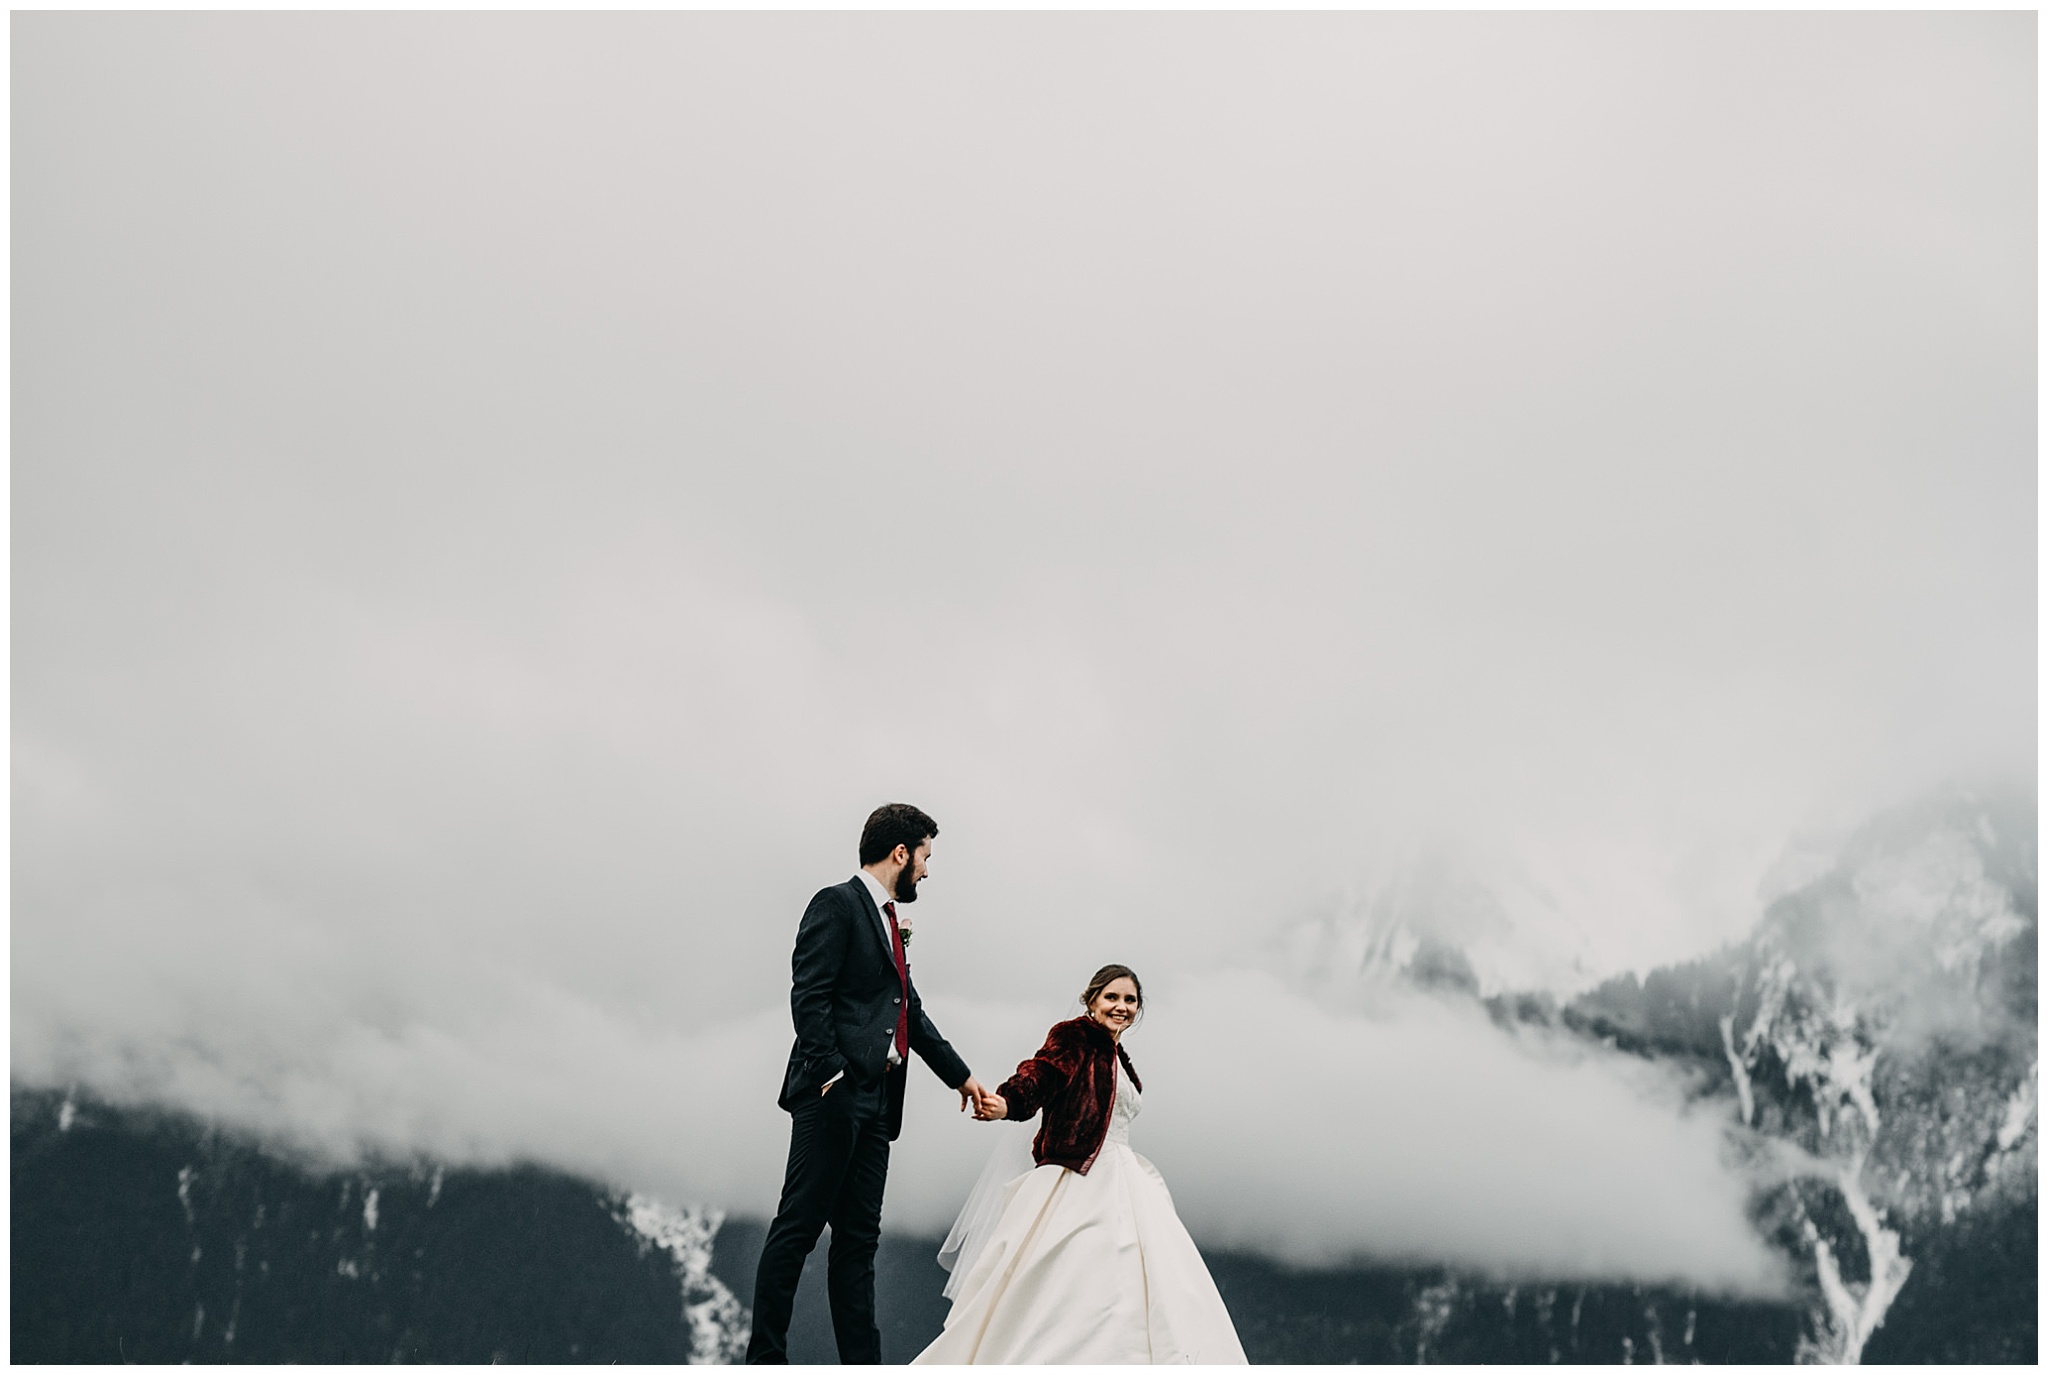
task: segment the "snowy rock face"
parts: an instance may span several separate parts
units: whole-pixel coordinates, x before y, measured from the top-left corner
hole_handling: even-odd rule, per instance
[[[1832,871],[1773,904],[1752,939],[1728,960],[1729,998],[1717,1030],[1734,1089],[1736,1117],[1757,1135],[1750,1146],[1789,1176],[1765,1198],[1764,1217],[1780,1237],[1810,1257],[1819,1298],[1801,1355],[1825,1362],[1857,1362],[1914,1276],[1914,1250],[1970,1216],[2037,1206],[2036,862],[2033,809],[1962,794],[1881,818],[1854,839]]]
[[[1798,882],[1772,901],[1747,939],[1700,960],[1611,980],[1563,1004],[1541,993],[1515,993],[1466,948],[1417,931],[1405,915],[1450,895],[1455,927],[1484,935],[1486,902],[1470,893],[1411,884],[1296,932],[1297,955],[1326,997],[1362,1002],[1393,984],[1482,1001],[1504,1030],[1536,1024],[1669,1066],[1697,1097],[1696,1109],[1726,1114],[1729,1152],[1754,1178],[1753,1216],[1761,1232],[1792,1259],[1803,1330],[1790,1354],[1812,1361],[2034,1359],[2033,1253],[2037,1209],[2037,859],[2033,797],[1957,791],[1878,816],[1831,855],[1802,855]],[[1416,1309],[1416,1331],[1432,1331],[1433,1310]]]
[[[752,1317],[726,1286],[711,1273],[714,1241],[725,1216],[721,1210],[706,1208],[676,1208],[636,1192],[614,1200],[613,1216],[639,1240],[642,1254],[657,1248],[670,1258],[681,1286],[683,1315],[692,1336],[691,1364],[733,1364],[743,1362]]]
[[[22,1362],[163,1363],[672,1363],[728,1360],[744,1342],[748,1317],[706,1270],[719,1215],[620,1198],[590,1182],[534,1167],[488,1170],[386,1162],[337,1173],[284,1157],[265,1145],[170,1112],[110,1106],[85,1096],[17,1089],[13,1092],[13,1355]]]

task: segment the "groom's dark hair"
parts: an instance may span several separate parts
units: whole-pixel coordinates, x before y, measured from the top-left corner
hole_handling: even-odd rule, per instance
[[[864,867],[888,857],[900,843],[913,851],[923,841],[936,837],[938,830],[935,822],[919,808],[908,804],[889,803],[875,809],[864,824],[859,847],[859,863]]]

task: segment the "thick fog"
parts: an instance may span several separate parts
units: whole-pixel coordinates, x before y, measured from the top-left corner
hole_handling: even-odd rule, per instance
[[[1739,938],[1796,856],[1887,803],[1959,777],[2032,776],[2035,747],[2035,21],[2032,15],[39,15],[13,24],[13,1075],[213,1113],[308,1149],[547,1161],[686,1200],[762,1212],[780,1180],[789,939],[810,892],[851,874],[860,820],[882,800],[919,803],[941,826],[914,947],[919,988],[977,1073],[1000,1078],[1106,959],[1138,966],[1156,1002],[1132,1042],[1149,1088],[1135,1143],[1159,1163],[1197,1237],[1308,1261],[1361,1253],[1759,1289],[1774,1282],[1714,1120],[1638,1063],[1501,1033],[1453,1000],[1398,993],[1345,1013],[1306,996],[1288,933],[1403,883],[1410,924],[1463,946],[1485,986],[1571,991]],[[992,1139],[919,1069],[884,1222],[942,1231]]]

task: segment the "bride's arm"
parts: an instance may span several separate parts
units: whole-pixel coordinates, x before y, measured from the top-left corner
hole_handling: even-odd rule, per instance
[[[1054,1026],[1038,1053],[1017,1066],[1016,1072],[997,1089],[996,1094],[1006,1102],[1006,1119],[1016,1121],[1029,1120],[1066,1085],[1071,1074],[1072,1059],[1068,1053],[1066,1024]]]

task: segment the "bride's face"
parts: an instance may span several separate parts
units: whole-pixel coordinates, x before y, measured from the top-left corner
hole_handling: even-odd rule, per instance
[[[1139,1009],[1139,996],[1135,983],[1129,977],[1119,977],[1108,984],[1099,992],[1089,1007],[1089,1015],[1117,1035],[1129,1027],[1136,1017]]]

